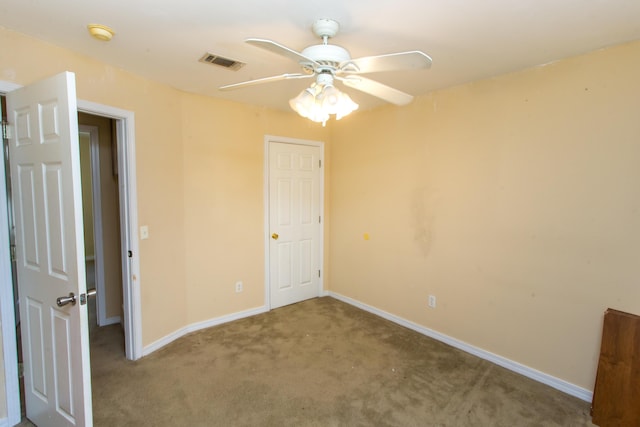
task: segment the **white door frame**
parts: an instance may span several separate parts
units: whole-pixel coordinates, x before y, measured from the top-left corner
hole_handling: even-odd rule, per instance
[[[274,142],[312,146],[320,148],[320,161],[321,161],[319,190],[320,194],[320,203],[319,210],[321,214],[321,220],[318,246],[319,256],[319,265],[322,272],[318,282],[318,295],[323,296],[328,295],[324,290],[324,227],[325,221],[324,198],[324,181],[325,177],[324,168],[325,164],[324,157],[324,143],[320,141],[305,140],[292,138],[269,135],[265,135],[264,140],[264,236],[265,270],[265,305],[267,310],[271,310],[270,279],[271,275],[270,258],[270,202],[269,182],[270,160],[270,143]]]
[[[0,420],[0,425],[12,426],[21,422],[21,413],[18,370],[18,354],[16,338],[16,326],[12,272],[10,248],[8,209],[8,203],[6,189],[5,162],[4,151],[0,164],[0,310],[2,326],[2,339],[4,362],[5,390],[6,394],[7,418]],[[0,95],[22,87],[13,83],[0,81]]]
[[[138,238],[137,198],[135,148],[135,121],[133,112],[87,101],[77,100],[78,111],[111,118],[116,120],[116,127],[120,204],[120,214],[123,221],[121,227],[122,253],[126,254],[130,251],[132,256],[123,260],[123,292],[126,339],[125,346],[127,360],[137,360],[143,356],[142,333]],[[0,426],[18,424],[21,420],[20,397],[19,389],[14,300],[11,270],[8,212],[8,202],[6,198],[6,181],[4,167],[4,158],[0,170],[0,317],[2,324],[2,342],[3,348],[7,417],[0,420]],[[0,94],[3,95],[23,86],[14,83],[0,80]]]
[[[123,255],[122,266],[125,345],[126,358],[130,360],[136,360],[142,357],[142,334],[139,255],[138,244],[137,192],[135,163],[135,124],[133,112],[78,99],[78,111],[110,118],[116,120],[116,131],[121,228],[121,251]],[[131,253],[131,257],[124,257],[127,253]]]

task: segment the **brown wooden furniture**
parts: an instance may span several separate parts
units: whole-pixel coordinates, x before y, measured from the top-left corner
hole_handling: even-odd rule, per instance
[[[593,424],[603,427],[627,427],[640,426],[640,316],[635,315],[607,308],[604,318],[602,341],[591,411]]]

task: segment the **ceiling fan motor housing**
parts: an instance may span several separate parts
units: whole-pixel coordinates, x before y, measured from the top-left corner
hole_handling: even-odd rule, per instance
[[[328,45],[322,44],[320,45],[315,45],[307,47],[302,51],[302,55],[313,60],[322,65],[336,69],[339,64],[351,59],[348,51],[340,46],[334,45]]]

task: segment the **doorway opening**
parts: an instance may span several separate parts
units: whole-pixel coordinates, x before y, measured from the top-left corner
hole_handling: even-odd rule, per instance
[[[113,324],[120,332],[119,354],[125,354],[127,359],[136,360],[142,356],[141,326],[137,229],[137,210],[135,172],[134,117],[133,112],[84,101],[78,100],[78,112],[88,117],[93,116],[104,119],[108,122],[112,134],[110,139],[112,154],[104,157],[112,160],[107,170],[118,180],[115,191],[116,222],[119,227],[112,232],[117,238],[120,278],[116,291],[119,295],[118,310],[116,314],[108,308],[103,309],[99,315],[101,303],[96,303],[94,324]],[[21,404],[24,400],[21,396],[18,377],[20,368],[18,361],[20,333],[16,334],[15,326],[19,327],[18,292],[13,289],[11,277],[15,269],[11,268],[13,241],[10,237],[13,232],[13,207],[11,203],[10,181],[6,180],[4,184],[10,190],[0,193],[0,274],[2,278],[0,289],[2,312],[2,343],[6,398],[7,420],[11,426],[20,420]],[[0,98],[2,105],[3,119],[6,119],[6,107],[4,94],[20,87],[11,83],[0,81]],[[90,141],[92,129],[78,129],[80,136],[84,133]],[[90,255],[86,260],[95,264],[96,256],[94,251],[93,260]],[[0,177],[5,178],[5,170],[0,170]],[[5,141],[5,160],[7,160],[7,142]],[[105,303],[113,305],[106,297]],[[4,167],[5,163],[0,161],[0,166]],[[108,280],[103,278],[103,285]],[[96,279],[97,286],[101,279]],[[8,169],[6,175],[10,177]]]
[[[88,302],[90,336],[98,330],[96,328],[115,324],[120,325],[123,318],[123,288],[121,260],[127,256],[122,253],[121,239],[117,158],[117,145],[114,140],[115,124],[113,119],[81,112],[78,115],[83,213],[84,222],[85,258],[87,289],[96,288],[96,297]],[[124,357],[124,339],[121,344]]]
[[[106,289],[102,294],[108,296],[102,300],[98,297],[96,301],[96,321],[102,326],[121,324],[119,331],[124,338],[124,347],[125,355],[128,360],[136,360],[142,357],[142,328],[139,274],[139,266],[137,230],[138,225],[137,216],[134,115],[132,112],[86,101],[78,100],[79,117],[106,119],[111,123],[111,155],[112,165],[111,174],[117,177],[117,206],[119,213],[120,264],[122,281],[119,305],[112,301],[119,301],[116,288]],[[108,161],[100,160],[104,167],[103,173],[108,175]],[[96,285],[101,287],[98,275]],[[96,274],[100,274],[97,264]],[[111,292],[111,302],[108,301]]]

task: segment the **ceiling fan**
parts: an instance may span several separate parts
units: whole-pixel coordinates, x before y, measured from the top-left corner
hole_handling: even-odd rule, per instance
[[[333,81],[337,80],[354,89],[374,96],[396,105],[406,105],[412,101],[413,96],[391,87],[362,76],[362,74],[391,71],[430,68],[432,61],[428,55],[420,51],[411,51],[364,57],[352,59],[348,51],[341,46],[329,44],[328,40],[338,33],[339,23],[330,19],[319,19],[312,25],[313,33],[322,39],[322,44],[310,46],[299,52],[273,41],[266,39],[250,38],[245,41],[252,45],[296,61],[302,68],[301,73],[291,73],[257,79],[221,86],[219,90],[229,90],[243,88],[249,86],[291,79],[315,78],[315,82],[298,96],[290,101],[291,107],[300,114],[315,121],[325,123],[329,114],[336,114],[338,119],[356,109],[357,105],[346,95],[335,88]]]

